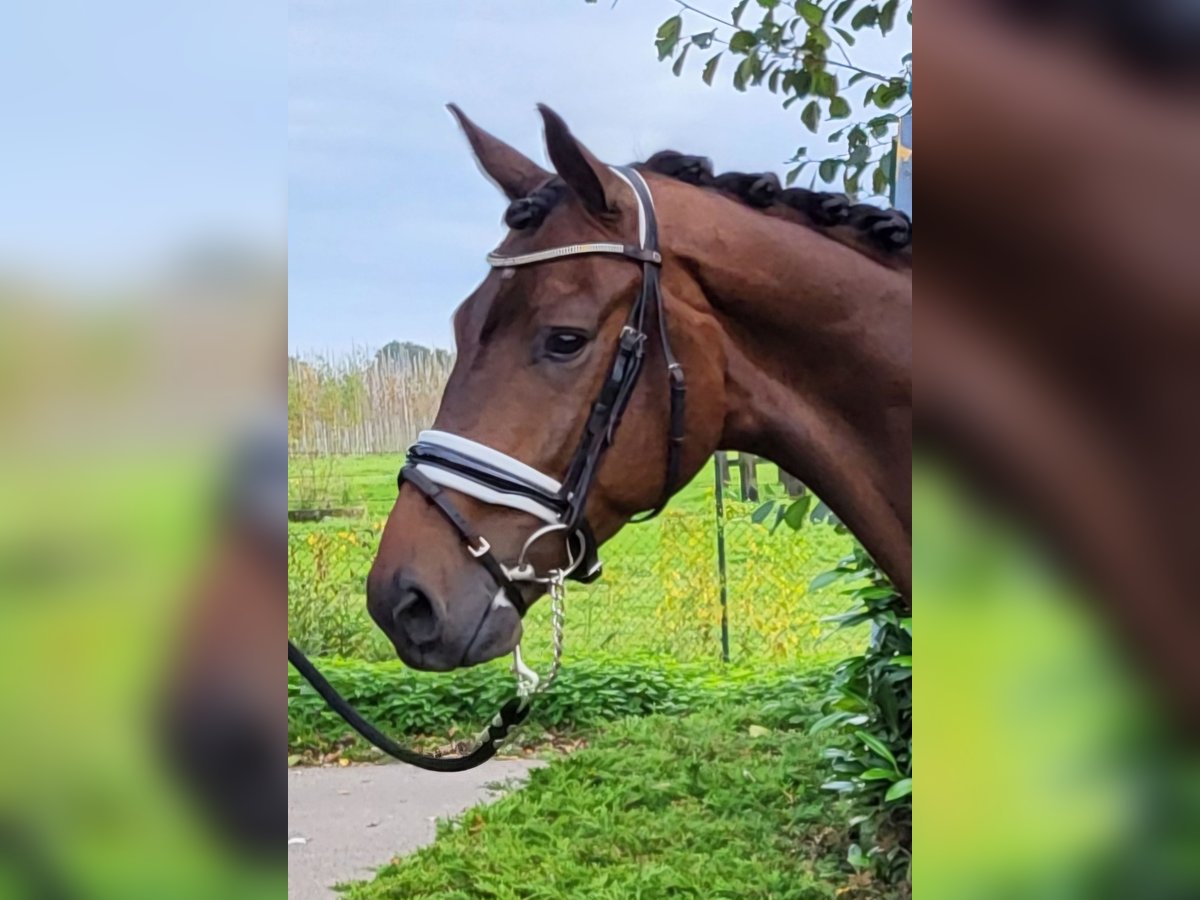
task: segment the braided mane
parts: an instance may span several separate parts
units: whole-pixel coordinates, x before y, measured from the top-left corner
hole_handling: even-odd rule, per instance
[[[911,270],[912,246],[912,221],[903,211],[852,202],[845,194],[810,191],[802,188],[784,188],[774,173],[752,173],[730,172],[714,176],[711,162],[707,158],[666,150],[654,154],[644,162],[635,164],[642,169],[703,188],[716,190],[766,214],[807,227],[862,253],[880,264],[899,270]],[[525,197],[513,201],[506,210],[505,221],[508,227],[519,230],[536,228],[567,193],[567,186],[557,177]]]

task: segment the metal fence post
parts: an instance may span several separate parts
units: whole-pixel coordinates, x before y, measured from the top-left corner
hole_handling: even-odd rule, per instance
[[[718,451],[714,457],[715,485],[715,507],[719,592],[721,608],[721,658],[724,663],[730,662],[727,565],[725,537],[724,491],[728,478],[728,456],[722,451]]]
[[[760,498],[758,485],[757,472],[758,457],[753,454],[739,452],[738,459],[740,478],[741,500],[757,502]]]

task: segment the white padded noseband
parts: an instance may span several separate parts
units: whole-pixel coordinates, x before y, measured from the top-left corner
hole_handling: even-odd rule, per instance
[[[488,446],[452,433],[436,430],[425,430],[418,435],[418,443],[446,449],[484,464],[542,493],[555,496],[560,493],[562,486],[558,481],[509,455]],[[434,483],[490,504],[507,507],[531,514],[548,524],[560,522],[559,512],[531,497],[501,491],[473,479],[434,465],[419,463],[416,468]]]

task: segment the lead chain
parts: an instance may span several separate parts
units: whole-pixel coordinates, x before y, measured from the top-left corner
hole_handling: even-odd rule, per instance
[[[517,678],[517,694],[527,705],[535,695],[546,691],[555,681],[560,671],[564,644],[565,606],[565,574],[560,570],[555,570],[546,581],[551,599],[552,649],[552,661],[551,666],[545,677],[540,676],[524,662],[519,644],[513,650],[513,671]]]

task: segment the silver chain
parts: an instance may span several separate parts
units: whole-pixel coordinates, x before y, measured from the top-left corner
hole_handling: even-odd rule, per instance
[[[551,598],[552,658],[550,669],[544,677],[526,665],[522,657],[520,643],[514,648],[512,669],[517,679],[517,694],[527,705],[535,695],[546,691],[555,681],[560,671],[564,644],[565,608],[566,589],[565,584],[565,572],[556,569],[545,581]]]
[[[552,602],[552,661],[551,668],[540,690],[546,690],[551,686],[557,677],[561,666],[564,642],[565,606],[566,590],[564,576],[561,571],[549,586]]]

